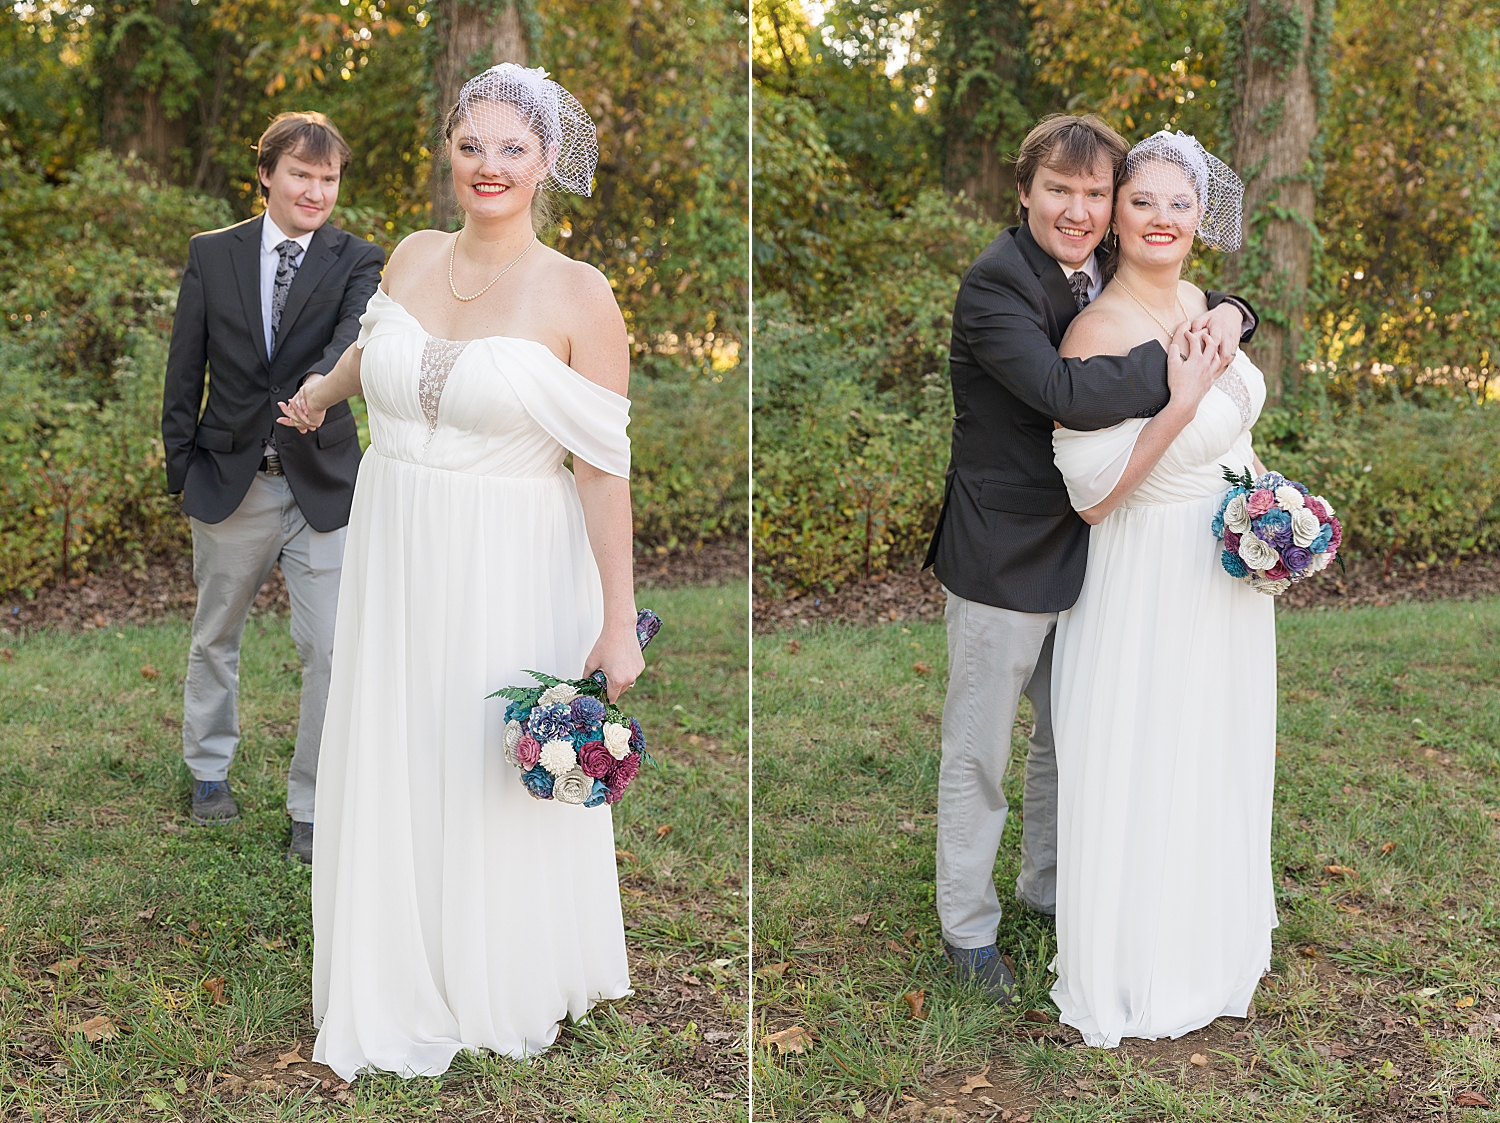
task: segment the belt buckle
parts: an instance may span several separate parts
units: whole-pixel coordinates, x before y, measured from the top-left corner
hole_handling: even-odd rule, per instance
[[[280,476],[284,475],[282,465],[279,456],[273,453],[264,455],[261,463],[260,470],[269,476]]]

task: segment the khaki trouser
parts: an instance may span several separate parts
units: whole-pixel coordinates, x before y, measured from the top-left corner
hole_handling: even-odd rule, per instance
[[[303,518],[284,476],[257,474],[244,500],[232,515],[216,525],[192,519],[194,581],[198,591],[184,693],[183,752],[189,770],[198,781],[226,780],[240,737],[237,707],[241,637],[252,602],[275,564],[281,564],[291,603],[291,633],[304,667],[298,730],[288,781],[287,809],[294,821],[312,822],[319,747],[328,691],[337,602],[346,528],[324,533],[313,530]]]
[[[961,949],[981,948],[995,943],[1001,913],[993,871],[1009,808],[1001,785],[1009,761],[1012,730],[1021,693],[1031,700],[1036,718],[1025,769],[1021,869],[1015,888],[1018,900],[1048,915],[1056,909],[1057,768],[1053,744],[1050,677],[1057,613],[1021,613],[967,600],[947,591],[946,621],[949,653],[949,680],[942,722],[942,754],[939,781],[936,875],[936,899],[944,940]]]

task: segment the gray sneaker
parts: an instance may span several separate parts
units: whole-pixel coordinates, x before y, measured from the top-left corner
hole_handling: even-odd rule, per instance
[[[200,825],[216,825],[236,820],[239,816],[239,808],[231,793],[229,783],[225,781],[195,781],[192,787],[190,816],[193,822]]]
[[[958,980],[963,983],[976,982],[996,1001],[1003,1004],[1009,1004],[1019,1000],[1018,988],[1012,972],[1005,962],[996,945],[972,949],[959,949],[945,942],[944,947],[948,958],[954,964]]]
[[[313,824],[293,821],[289,857],[294,857],[298,859],[304,864],[312,864],[313,842]]]

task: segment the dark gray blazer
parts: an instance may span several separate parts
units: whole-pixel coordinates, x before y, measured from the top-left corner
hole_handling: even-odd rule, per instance
[[[322,427],[305,434],[275,423],[277,402],[291,397],[309,373],[328,374],[359,332],[359,320],[380,279],[385,254],[379,247],[326,223],[314,233],[288,294],[271,360],[266,353],[260,291],[261,216],[225,229],[198,234],[191,239],[171,336],[163,399],[162,424],[168,493],[183,492],[184,512],[206,523],[218,523],[237,510],[262,461],[264,441],[273,434],[287,479],[302,514],[316,531],[332,531],[347,524],[360,455],[355,419],[346,401],[331,408]],[[202,407],[207,369],[208,405]]]
[[[965,599],[1016,611],[1046,614],[1072,607],[1082,587],[1090,528],[1074,511],[1052,453],[1053,420],[1075,430],[1094,431],[1133,417],[1153,417],[1168,401],[1165,349],[1157,342],[1144,343],[1125,356],[1062,359],[1056,351],[1077,309],[1063,269],[1038,245],[1025,224],[1006,229],[984,250],[964,275],[955,305],[950,356],[955,418],[944,502],[923,567],[931,566],[945,587]],[[1225,300],[1224,294],[1209,293],[1210,309]]]

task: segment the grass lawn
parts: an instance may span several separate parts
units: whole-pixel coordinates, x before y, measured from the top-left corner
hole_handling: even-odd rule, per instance
[[[1007,791],[1013,811],[994,875],[1007,909],[999,945],[1014,958],[1025,1001],[1005,1010],[952,983],[943,958],[933,890],[936,792],[946,649],[941,625],[807,628],[757,638],[755,707],[755,1119],[764,1120],[1304,1120],[1500,1119],[1500,1040],[1500,901],[1500,599],[1329,612],[1283,611],[1278,616],[1280,674],[1279,744],[1273,853],[1279,912],[1271,973],[1257,993],[1253,1020],[1225,1019],[1175,1042],[1127,1041],[1118,1051],[1087,1050],[1076,1033],[1056,1024],[1047,966],[1056,945],[1051,921],[1015,903],[1024,712],[1016,730]]]
[[[11,640],[0,661],[0,1120],[532,1120],[726,1121],[744,1119],[747,944],[745,929],[746,760],[745,584],[644,591],[640,602],[657,610],[666,624],[649,651],[647,674],[630,697],[663,771],[646,771],[614,813],[634,994],[565,1029],[556,1047],[530,1063],[461,1056],[439,1080],[365,1076],[346,1089],[328,1069],[281,1058],[311,1056],[309,870],[283,859],[289,828],[283,805],[300,689],[299,666],[284,617],[256,615],[247,627],[241,673],[242,744],[231,774],[242,809],[241,821],[221,828],[193,828],[187,819],[187,775],[180,756],[181,690],[188,636],[187,622]]]

